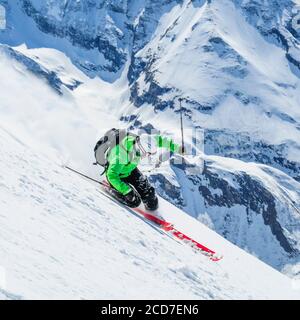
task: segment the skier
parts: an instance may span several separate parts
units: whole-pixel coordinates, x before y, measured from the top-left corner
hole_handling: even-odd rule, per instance
[[[105,167],[105,172],[107,180],[112,188],[111,190],[112,194],[117,200],[126,205],[133,208],[139,206],[142,202],[147,210],[154,211],[158,208],[158,199],[156,195],[154,187],[150,184],[146,176],[137,168],[142,158],[153,155],[157,153],[158,148],[164,148],[171,156],[173,152],[182,153],[182,147],[174,143],[172,140],[160,135],[153,135],[143,134],[139,136],[125,130],[111,129],[98,142],[95,148],[95,155],[97,163]]]

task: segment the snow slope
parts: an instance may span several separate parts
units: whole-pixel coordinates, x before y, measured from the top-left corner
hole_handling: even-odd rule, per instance
[[[63,66],[72,78],[80,78],[86,82],[74,91],[62,85],[63,96],[58,94],[43,77],[36,77],[22,64],[9,57],[5,51],[1,52],[0,67],[1,72],[0,83],[1,92],[0,119],[0,263],[5,272],[5,287],[0,290],[0,299],[40,299],[50,298],[97,299],[101,298],[184,299],[278,299],[300,299],[300,292],[296,282],[288,278],[232,244],[174,206],[161,199],[161,211],[165,218],[174,222],[176,227],[224,255],[223,261],[216,263],[163,235],[143,221],[100,194],[97,186],[63,169],[62,164],[66,162],[94,176],[98,175],[96,168],[85,169],[92,160],[91,147],[98,135],[99,122],[102,130],[118,121],[115,114],[108,111],[114,101],[110,99],[110,104],[106,104],[111,93],[103,81],[82,79],[82,73],[76,74],[68,67],[67,59],[62,56]],[[121,100],[126,97],[126,85],[121,78],[112,92],[120,92],[115,98]],[[47,57],[56,55],[55,51],[49,51]],[[100,100],[97,91],[102,92]],[[51,68],[56,67],[53,61]]]
[[[298,21],[299,0],[170,0],[166,1],[154,0],[84,0],[76,1],[0,0],[0,37],[1,51],[24,66],[17,66],[28,77],[20,93],[32,115],[27,117],[27,109],[18,107],[18,97],[9,92],[9,79],[3,79],[2,119],[6,127],[14,127],[17,120],[19,134],[31,141],[34,134],[38,151],[46,140],[56,153],[54,157],[66,161],[70,158],[82,169],[96,176],[95,169],[86,166],[92,159],[91,149],[103,130],[114,125],[135,128],[150,128],[163,129],[168,134],[179,135],[178,96],[183,98],[185,128],[193,128],[200,132],[200,138],[192,139],[192,134],[186,134],[186,142],[196,143],[208,155],[220,156],[216,162],[211,156],[203,157],[209,165],[200,167],[197,177],[189,178],[186,173],[169,173],[168,180],[163,171],[157,170],[151,178],[160,194],[234,243],[281,271],[296,270],[289,275],[298,276],[300,268],[300,221],[297,217],[300,209],[299,146],[300,137],[299,90],[300,63],[299,59],[300,37]],[[30,92],[30,80],[34,85],[36,80],[27,74],[26,69],[45,81],[40,98]],[[60,95],[45,101],[50,87]],[[112,84],[97,80],[89,80],[96,75]],[[106,113],[114,113],[113,120]],[[53,126],[57,132],[53,135]],[[266,249],[262,250],[261,242]]]
[[[68,172],[48,159],[38,155],[11,135],[1,129],[0,137],[1,141],[0,184],[1,191],[0,256],[2,266],[6,269],[6,290],[25,299],[52,298],[131,298],[153,299],[158,298],[196,299],[279,298],[300,298],[300,292],[293,289],[293,281],[231,244],[190,217],[161,199],[161,207],[167,219],[174,221],[176,226],[224,254],[224,258],[220,263],[215,263],[161,234],[144,222],[120,207],[99,193],[98,187]]]

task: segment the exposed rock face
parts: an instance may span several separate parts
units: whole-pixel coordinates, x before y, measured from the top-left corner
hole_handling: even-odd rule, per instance
[[[270,144],[260,140],[256,141],[250,137],[248,133],[241,133],[237,136],[234,132],[214,130],[207,130],[205,133],[205,152],[208,154],[218,155],[233,158],[237,158],[246,161],[270,165],[285,172],[299,182],[300,182],[300,163],[296,161],[292,161],[288,159],[288,154],[289,146],[285,143],[277,144],[279,145]],[[237,154],[236,150],[239,150]]]
[[[267,164],[280,169],[299,181],[299,143],[294,139],[284,138],[277,142],[263,134],[253,125],[253,116],[257,113],[257,128],[267,123],[271,127],[273,123],[280,121],[300,138],[299,113],[288,112],[290,102],[296,107],[299,103],[299,94],[295,92],[298,87],[300,74],[297,70],[299,63],[296,58],[299,54],[299,36],[294,34],[291,29],[292,22],[295,17],[293,1],[269,2],[261,6],[261,1],[226,1],[228,6],[220,5],[218,1],[202,2],[202,14],[198,15],[199,9],[195,9],[192,2],[176,16],[168,28],[159,29],[157,37],[153,40],[155,47],[148,45],[135,59],[129,79],[139,79],[132,84],[132,100],[138,108],[146,104],[152,104],[156,110],[178,109],[178,96],[182,95],[186,117],[196,126],[200,126],[205,129],[205,149],[207,153]],[[230,42],[236,41],[232,25],[218,24],[222,14],[232,16],[240,23],[245,25],[245,43],[236,46]],[[279,72],[272,74],[266,74],[267,70],[263,70],[260,60],[272,52],[272,48],[276,49],[279,56],[272,61],[262,63],[285,63],[286,74]],[[193,70],[185,64],[195,60],[201,61],[193,67],[200,69],[198,73],[188,75],[192,80],[177,78],[177,82],[172,79],[170,70],[179,69],[184,73]],[[196,90],[196,83],[201,83],[208,78],[212,86],[208,91]],[[240,113],[244,113],[243,121],[246,126],[240,126],[230,120],[227,121],[228,116],[236,117]],[[255,40],[265,46],[260,53],[258,48],[248,42]],[[184,14],[195,20],[189,26],[184,18]],[[229,103],[235,106],[238,111],[231,115],[233,107],[227,111]],[[178,35],[185,26],[186,30],[184,39]],[[286,90],[291,92],[290,100],[283,96]],[[243,110],[251,110],[252,116],[247,117]],[[265,84],[256,91],[257,81]],[[248,57],[249,50],[255,50],[252,58]],[[177,52],[172,52],[173,43],[176,43]],[[290,157],[289,154],[296,152],[298,157]],[[252,38],[247,38],[247,32],[252,33]],[[216,121],[217,116],[226,117],[225,121],[221,118]],[[221,29],[226,30],[222,36]],[[277,102],[272,97],[277,96]]]
[[[110,0],[52,1],[18,0],[17,3],[9,2],[13,10],[19,10],[32,20],[41,32],[55,37],[68,40],[75,47],[88,51],[88,55],[74,54],[73,61],[84,71],[91,76],[99,75],[105,79],[111,81],[115,80],[120,75],[124,68],[127,61],[134,57],[136,52],[138,51],[149,42],[162,14],[169,10],[175,5],[183,2],[179,0],[153,1],[119,0]]]
[[[275,169],[260,165],[252,164],[246,172],[240,161],[206,157],[202,174],[190,175],[185,165],[171,165],[176,177],[175,179],[169,179],[161,175],[153,175],[152,180],[163,196],[167,199],[175,202],[177,206],[183,208],[196,218],[214,228],[227,239],[244,248],[277,269],[283,269],[288,261],[295,264],[299,263],[299,239],[297,233],[299,229],[300,209],[300,194],[297,182]],[[175,185],[180,182],[181,188]]]
[[[46,80],[49,85],[60,95],[62,95],[62,87],[64,86],[71,90],[75,89],[82,83],[78,80],[74,79],[72,83],[66,83],[60,78],[58,74],[53,71],[48,70],[39,64],[39,63],[23,54],[15,50],[10,47],[0,45],[0,52],[3,52],[10,57],[21,63],[25,65],[27,69],[34,73],[36,75]]]

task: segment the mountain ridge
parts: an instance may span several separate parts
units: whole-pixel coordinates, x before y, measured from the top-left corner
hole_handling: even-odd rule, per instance
[[[295,30],[293,21],[297,15],[297,2],[288,0],[266,2],[252,0],[196,1],[67,1],[63,7],[60,1],[48,1],[42,4],[38,1],[2,1],[0,2],[6,9],[6,28],[0,31],[0,42],[8,47],[3,49],[35,75],[43,78],[62,98],[85,93],[86,104],[91,104],[96,109],[110,107],[120,120],[119,125],[135,129],[142,128],[159,129],[179,139],[179,97],[183,98],[184,123],[186,127],[202,130],[203,135],[198,142],[187,136],[187,144],[203,144],[204,173],[200,164],[196,177],[189,177],[185,168],[165,167],[151,175],[151,180],[157,187],[161,195],[201,221],[205,221],[211,228],[279,270],[287,270],[289,265],[294,265],[296,270],[299,263],[299,229],[300,177],[300,116],[298,108],[300,100],[298,64],[299,48],[299,32]],[[104,129],[90,129],[87,121],[82,133],[81,141],[92,150],[93,144]],[[64,58],[56,58],[54,68],[41,49],[49,47],[67,55],[71,59],[66,69]],[[87,85],[95,75],[108,93],[102,98],[97,86],[89,90]],[[51,146],[60,151],[65,149],[63,145],[72,139],[67,139],[61,142],[57,136]],[[76,150],[69,150],[69,157],[77,157],[82,167],[90,156],[80,157]],[[263,251],[257,242],[267,240],[268,246],[273,249]],[[254,235],[251,220],[261,219]],[[120,79],[127,83],[121,88],[116,85]],[[79,114],[90,118],[86,111]],[[48,140],[51,135],[50,131],[45,134]],[[74,75],[65,78],[66,72]],[[232,185],[228,182],[235,179],[236,183]]]

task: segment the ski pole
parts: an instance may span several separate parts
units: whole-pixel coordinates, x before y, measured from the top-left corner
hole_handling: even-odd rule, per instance
[[[180,106],[180,117],[181,127],[181,131],[182,147],[182,153],[184,156],[185,150],[184,139],[184,135],[183,120],[182,105],[182,98],[179,98]]]
[[[67,166],[65,166],[65,168],[86,178],[103,186],[104,186],[106,185],[102,182],[92,178],[78,171]]]

